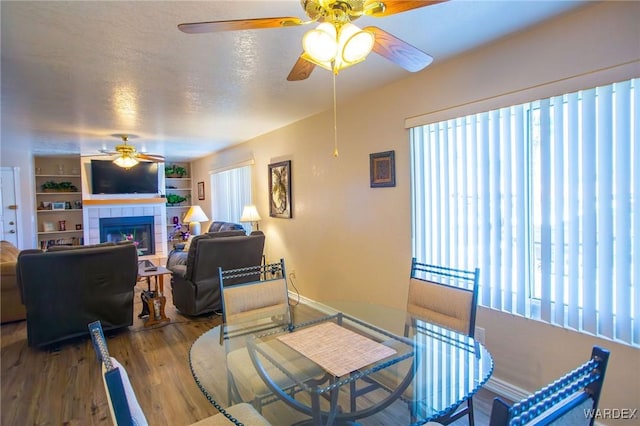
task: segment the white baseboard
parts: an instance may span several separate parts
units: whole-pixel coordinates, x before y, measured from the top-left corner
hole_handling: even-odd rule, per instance
[[[321,303],[314,300],[310,299],[289,290],[289,298],[292,300],[299,300],[300,303],[307,305],[322,312],[329,314],[335,313],[335,309],[333,309]]]
[[[490,378],[484,386],[486,389],[492,392],[505,399],[512,401],[518,401],[527,397],[530,393],[523,389],[513,385],[505,381],[494,376]]]

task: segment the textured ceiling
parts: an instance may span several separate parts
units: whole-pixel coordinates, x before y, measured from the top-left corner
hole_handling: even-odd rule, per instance
[[[306,81],[288,82],[285,78],[301,52],[301,37],[310,26],[203,34],[183,34],[176,25],[185,22],[282,16],[305,17],[298,0],[286,1],[215,1],[203,2],[171,1],[1,2],[1,103],[1,144],[19,143],[39,154],[97,153],[100,148],[112,149],[118,141],[114,134],[123,133],[135,135],[130,141],[140,150],[164,155],[173,159],[193,159],[270,131],[332,107],[331,73],[318,67]],[[566,1],[451,1],[383,18],[362,18],[356,22],[359,26],[376,25],[432,55],[435,63],[527,27],[585,3]],[[364,62],[341,72],[337,79],[338,97],[342,99],[406,77],[411,74],[372,53]]]

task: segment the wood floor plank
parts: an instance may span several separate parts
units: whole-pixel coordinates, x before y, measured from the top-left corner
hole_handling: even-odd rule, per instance
[[[62,345],[56,350],[41,350],[28,347],[26,339],[26,321],[16,322],[0,326],[0,368],[1,372],[0,425],[112,425],[100,370],[91,341],[87,337]],[[134,323],[129,329],[116,333],[107,333],[108,346],[111,354],[125,366],[141,406],[150,425],[187,425],[217,413],[198,388],[192,376],[189,365],[189,352],[191,345],[200,335],[220,324],[220,317],[214,315],[197,318],[184,317],[174,309],[169,293],[166,306],[171,322],[148,328],[143,327],[143,321],[136,317],[141,308],[139,293],[147,285],[138,285],[135,298]],[[482,390],[474,400],[476,408],[476,425],[488,425],[488,412],[493,394]],[[408,417],[403,408],[398,408],[404,412],[396,414],[386,413],[384,422]],[[455,426],[468,424],[466,419],[460,419]]]

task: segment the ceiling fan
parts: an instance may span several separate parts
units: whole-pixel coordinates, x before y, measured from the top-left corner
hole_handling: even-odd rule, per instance
[[[138,152],[134,146],[128,144],[129,135],[122,135],[113,135],[122,139],[122,143],[115,146],[115,151],[110,151],[106,149],[101,149],[100,152],[105,155],[117,155],[113,162],[117,165],[124,168],[131,168],[141,161],[154,162],[166,162],[163,156],[154,154],[150,154]]]
[[[376,1],[372,0],[300,0],[301,5],[309,19],[305,21],[296,17],[279,17],[185,23],[177,25],[181,31],[192,34],[214,32],[299,26],[316,22],[320,23],[317,28],[309,31],[303,36],[303,52],[288,75],[287,80],[294,81],[307,79],[317,65],[336,73],[342,69],[363,61],[371,50],[412,73],[418,71],[429,65],[433,59],[430,55],[403,41],[389,33],[375,26],[366,27],[361,30],[351,23],[362,16],[382,17],[443,2],[447,0],[403,1],[391,0]]]

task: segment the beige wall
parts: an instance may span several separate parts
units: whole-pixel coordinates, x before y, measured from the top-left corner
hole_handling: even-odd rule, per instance
[[[268,260],[286,259],[288,271],[296,270],[296,286],[302,295],[313,300],[356,299],[397,307],[405,305],[411,253],[409,158],[409,133],[404,127],[405,119],[541,85],[542,90],[564,92],[581,87],[640,75],[638,62],[615,68],[640,58],[640,2],[609,2],[602,4],[593,4],[561,18],[503,40],[469,54],[431,67],[396,84],[381,88],[339,106],[338,128],[340,157],[332,157],[332,113],[327,111],[194,163],[194,181],[207,180],[210,170],[250,158],[255,159],[254,200],[263,219],[259,226],[267,234],[266,253]],[[495,359],[495,377],[530,392],[587,359],[592,345],[597,343],[611,349],[613,353],[601,407],[614,408],[640,408],[640,350],[482,308],[478,316],[479,325],[486,328],[486,342]],[[293,220],[268,217],[267,184],[267,165],[273,161],[292,160]],[[396,150],[397,187],[392,188],[369,188],[369,153]],[[509,95],[513,99],[531,96],[530,92]],[[591,74],[612,67],[609,71]]]

